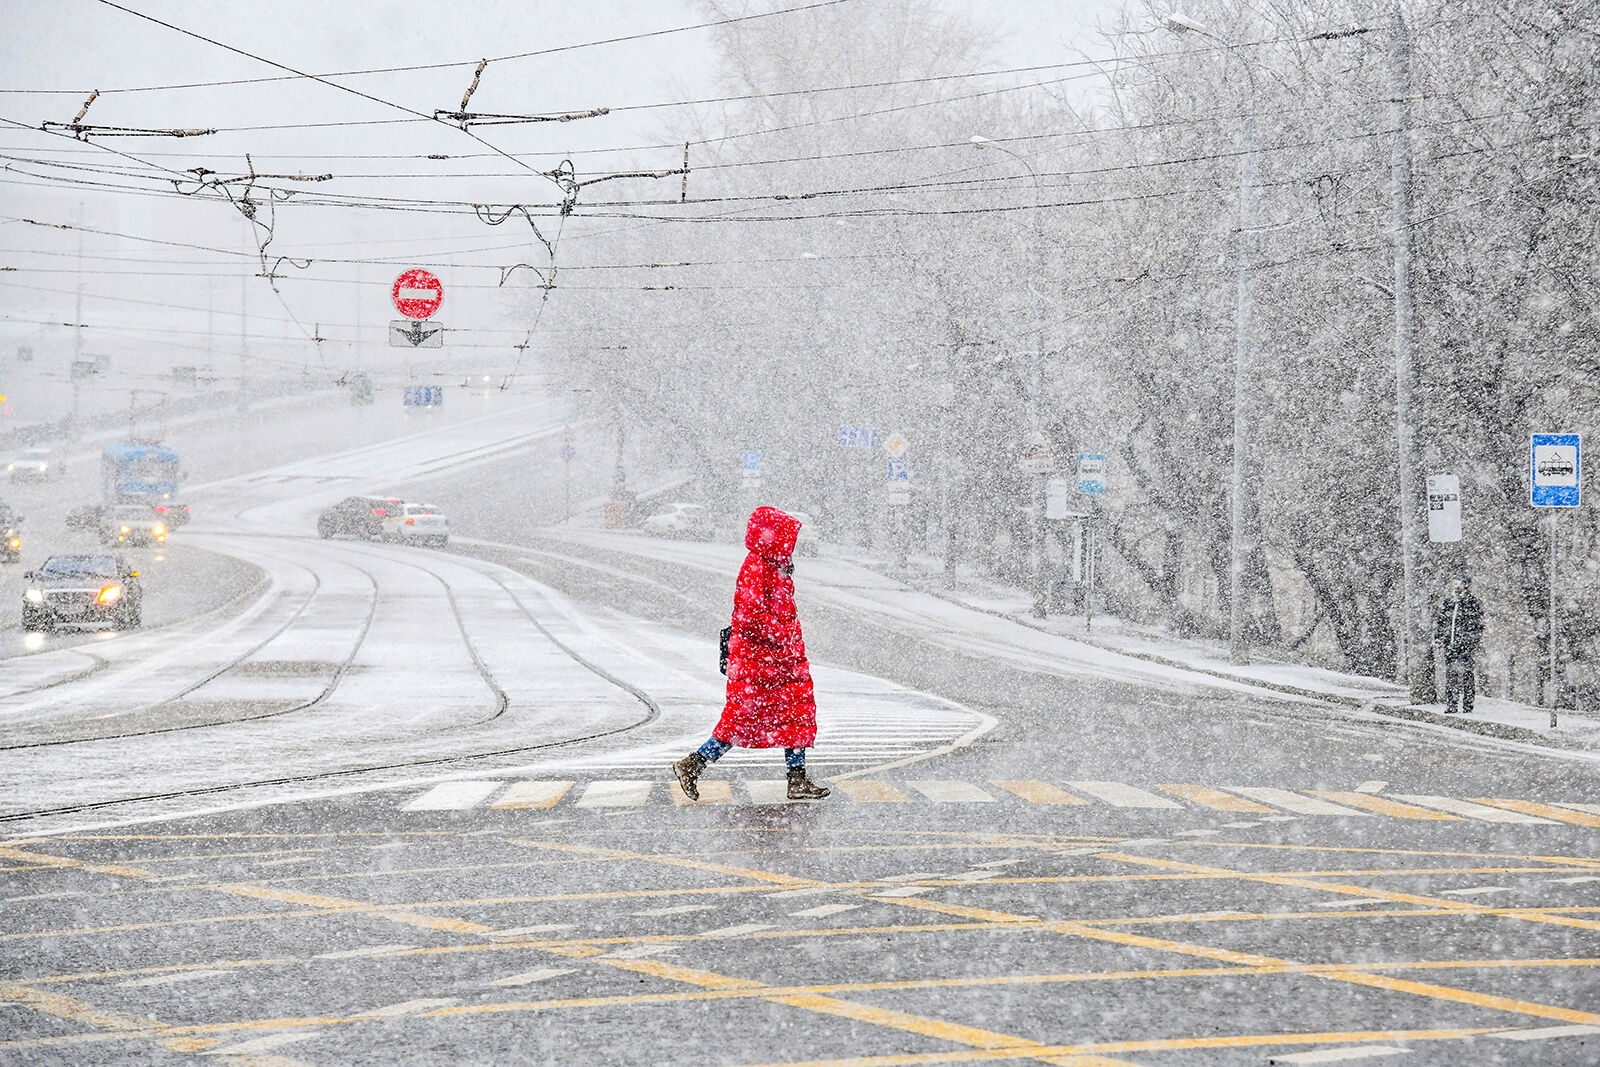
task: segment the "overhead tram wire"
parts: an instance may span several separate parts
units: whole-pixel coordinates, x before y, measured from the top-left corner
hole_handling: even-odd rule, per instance
[[[820,0],[805,5],[719,19],[688,25],[655,30],[495,57],[487,57],[487,63],[503,63],[590,48],[662,37],[679,33],[730,25],[838,6],[856,0]],[[99,90],[101,95],[138,93],[263,84],[277,82],[293,81],[295,77],[266,77],[118,88]],[[323,73],[319,75],[295,75],[321,78],[353,77],[461,68],[471,69],[486,60],[475,59]],[[0,90],[0,94],[65,95],[82,96],[86,90]]]

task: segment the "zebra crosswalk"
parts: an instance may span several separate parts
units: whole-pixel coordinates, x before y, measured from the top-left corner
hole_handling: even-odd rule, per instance
[[[1438,795],[1185,783],[1138,785],[1118,781],[1074,780],[1059,782],[1012,779],[982,780],[916,778],[895,781],[853,778],[832,783],[837,797],[846,803],[925,806],[1013,804],[1084,809],[1119,809],[1139,811],[1201,811],[1271,820],[1293,818],[1396,819],[1409,821],[1600,827],[1600,805],[1493,797],[1460,798]],[[585,781],[565,779],[483,779],[443,781],[405,799],[398,807],[405,812],[571,808],[577,810],[641,809],[652,806],[707,807],[788,803],[781,779],[701,779],[699,802],[690,802],[675,781],[602,778]]]

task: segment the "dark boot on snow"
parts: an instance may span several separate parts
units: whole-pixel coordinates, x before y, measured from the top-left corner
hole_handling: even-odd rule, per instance
[[[830,794],[830,790],[813,782],[808,779],[805,768],[790,768],[787,773],[788,777],[787,797],[791,800],[808,800],[824,798]]]
[[[697,780],[708,764],[705,758],[696,750],[683,759],[674,763],[672,767],[685,796],[693,802],[699,799]]]

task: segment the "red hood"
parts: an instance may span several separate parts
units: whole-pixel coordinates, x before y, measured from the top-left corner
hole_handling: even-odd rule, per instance
[[[789,558],[794,550],[802,523],[775,507],[763,506],[758,508],[750,515],[745,542],[747,550],[770,559],[780,560]]]

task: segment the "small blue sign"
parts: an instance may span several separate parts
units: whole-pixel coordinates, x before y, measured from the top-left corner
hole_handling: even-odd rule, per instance
[[[878,431],[872,427],[865,427],[841,425],[838,432],[837,444],[841,447],[861,448],[874,450],[878,448]]]
[[[760,472],[761,468],[761,461],[762,453],[757,450],[745,450],[742,454],[742,469],[746,471]]]
[[[1078,457],[1077,490],[1078,494],[1104,494],[1105,488],[1106,454],[1088,453],[1080,453]]]
[[[892,485],[898,483],[909,485],[911,479],[908,459],[888,459],[888,482]]]
[[[1535,507],[1575,508],[1579,506],[1581,497],[1581,434],[1532,434],[1530,452],[1531,476],[1531,504]]]
[[[403,400],[404,406],[442,406],[443,394],[443,386],[406,386],[403,390]]]
[[[564,444],[560,451],[560,458],[569,462],[576,456],[576,451],[573,445],[569,444]]]

